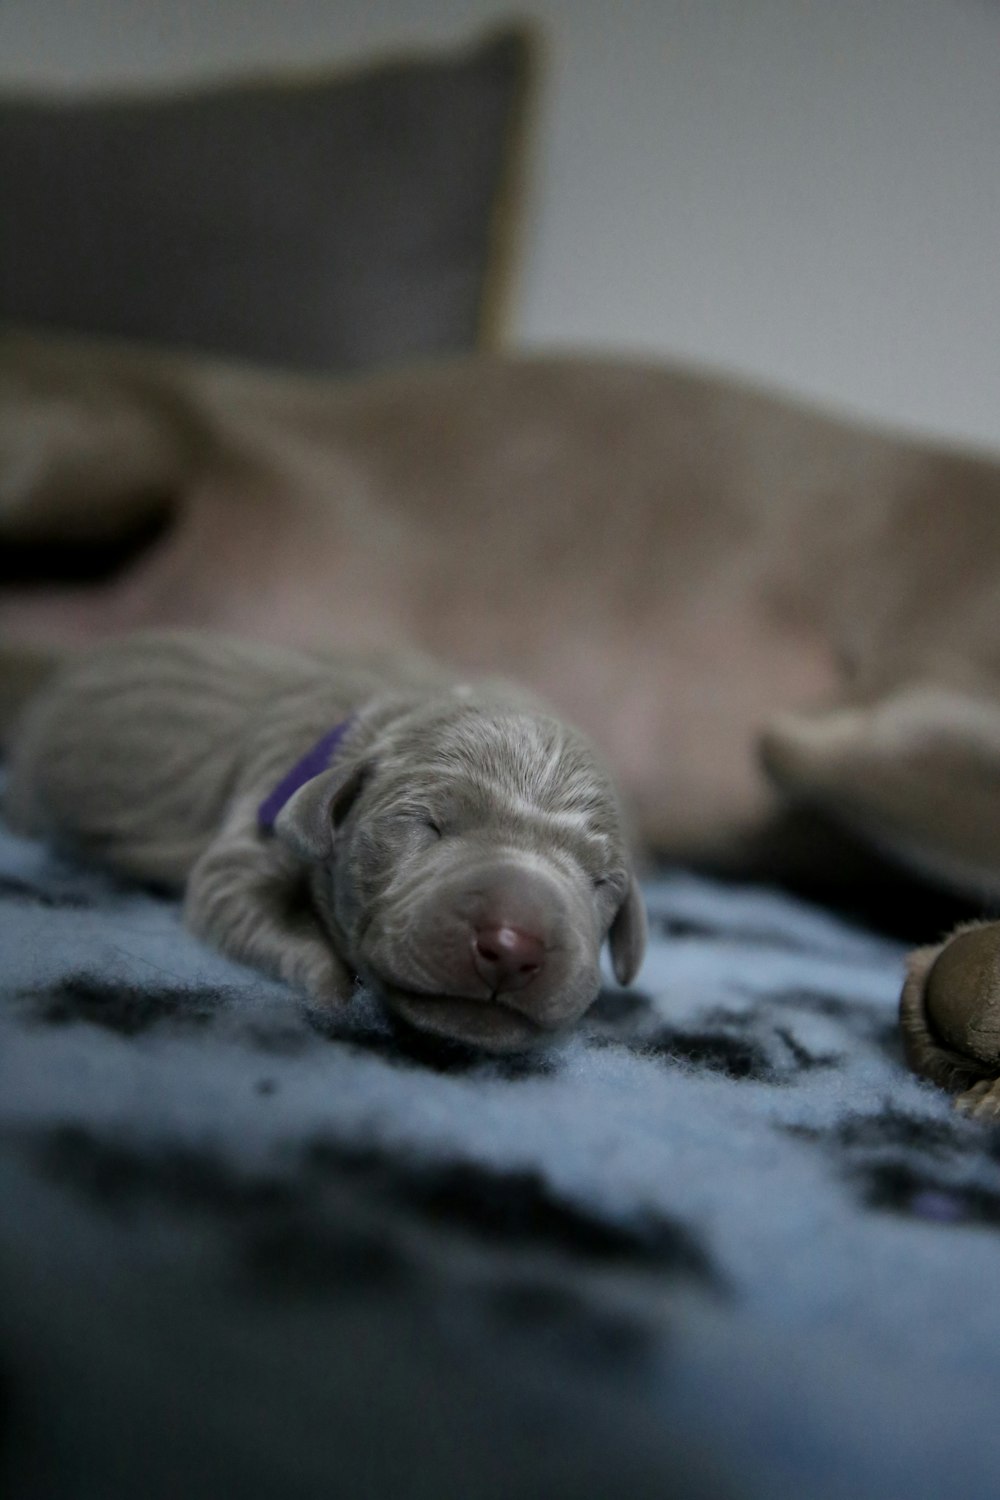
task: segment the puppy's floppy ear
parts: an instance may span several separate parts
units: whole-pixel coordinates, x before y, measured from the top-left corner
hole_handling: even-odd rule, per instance
[[[628,889],[612,923],[608,937],[614,975],[619,985],[627,985],[635,978],[639,971],[645,954],[648,932],[647,920],[644,902],[639,884],[634,874],[630,874]]]
[[[367,762],[354,762],[343,766],[337,766],[310,779],[292,796],[279,813],[274,824],[275,835],[305,861],[320,861],[329,857],[332,852],[336,827],[343,821],[371,770]]]

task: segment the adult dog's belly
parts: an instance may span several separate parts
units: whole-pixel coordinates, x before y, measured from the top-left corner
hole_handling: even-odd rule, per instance
[[[643,843],[662,852],[681,855],[715,851],[759,827],[775,808],[775,796],[757,764],[756,737],[776,712],[833,702],[843,679],[832,644],[816,629],[769,612],[756,600],[713,600],[704,596],[677,607],[652,609],[624,625],[609,611],[560,610],[558,601],[447,628],[429,647],[477,671],[503,671],[532,687],[562,715],[588,732],[602,749],[632,807]]]

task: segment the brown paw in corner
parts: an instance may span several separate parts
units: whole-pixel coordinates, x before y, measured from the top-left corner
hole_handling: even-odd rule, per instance
[[[910,955],[900,1005],[900,1019],[907,1062],[917,1073],[956,1093],[956,1108],[977,1119],[1000,1120],[1000,922],[976,922],[961,927],[942,944],[918,950]]]

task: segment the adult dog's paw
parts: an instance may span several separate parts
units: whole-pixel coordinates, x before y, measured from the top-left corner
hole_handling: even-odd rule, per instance
[[[915,1071],[957,1094],[956,1105],[962,1112],[980,1119],[1000,1119],[1000,922],[978,922],[961,927],[941,945],[915,951],[910,957],[900,1003],[900,1020],[907,1061]]]
[[[924,1005],[929,1024],[934,1034],[949,1047],[980,1064],[1000,1070],[1000,921],[966,926],[945,942],[929,969],[924,987]]]
[[[955,1108],[961,1113],[969,1117],[985,1123],[1000,1123],[1000,1077],[982,1080],[955,1098]]]

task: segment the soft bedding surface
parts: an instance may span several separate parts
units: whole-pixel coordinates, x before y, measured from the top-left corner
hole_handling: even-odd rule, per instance
[[[955,1119],[946,1100],[904,1071],[894,1028],[902,949],[783,895],[668,873],[647,887],[654,942],[638,987],[604,992],[589,1027],[543,1058],[499,1062],[417,1048],[393,1034],[363,995],[344,1018],[312,1013],[282,989],[215,957],[182,932],[175,904],[80,869],[5,835],[0,842],[0,1489],[8,1500],[245,1496],[579,1496],[914,1497],[993,1493],[1000,1457],[996,1402],[1000,1369],[1000,1140],[988,1128]]]

